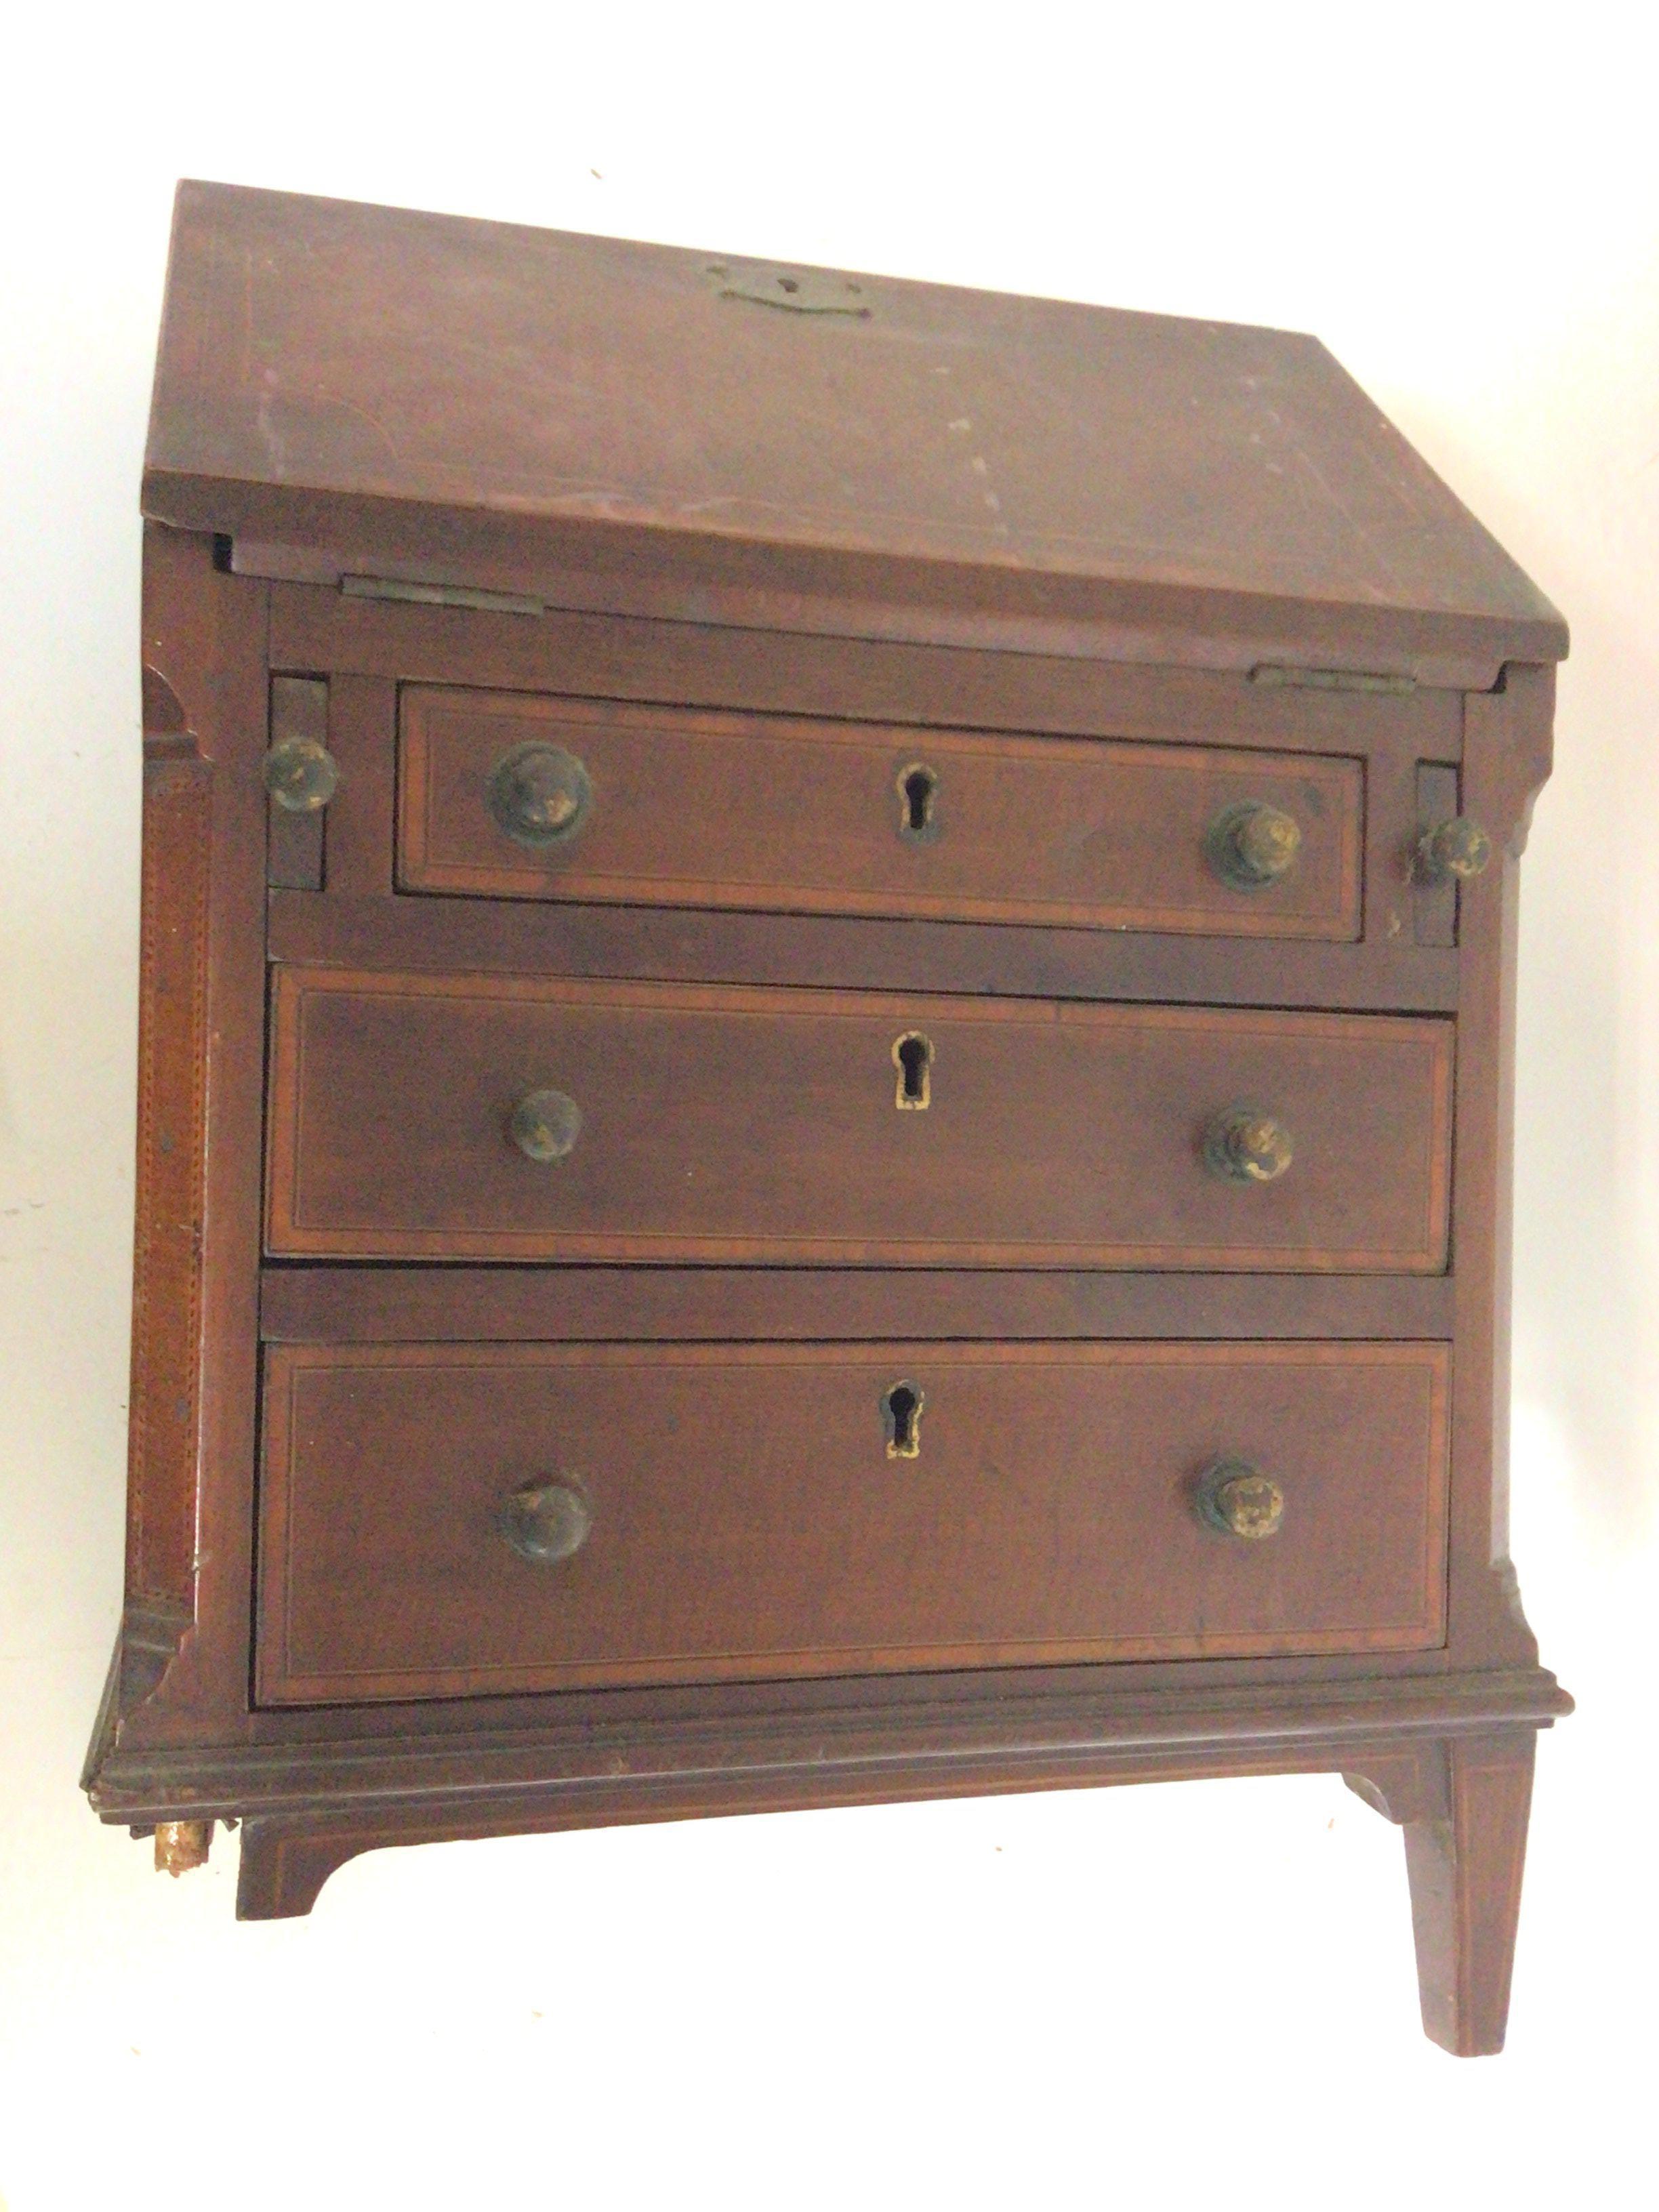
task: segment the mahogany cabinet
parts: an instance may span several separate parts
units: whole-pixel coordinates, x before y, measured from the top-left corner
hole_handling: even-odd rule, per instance
[[[1517,863],[1549,750],[1560,617],[1312,339],[194,183],[180,187],[144,484],[144,832],[137,1210],[127,1603],[86,1780],[98,1814],[148,1836],[173,1871],[204,1858],[216,1820],[240,1822],[243,1914],[300,1914],[349,1856],[399,1843],[729,1812],[1198,1776],[1334,1770],[1405,1832],[1426,2028],[1460,2053],[1502,2044],[1536,1731],[1570,1709],[1526,1627],[1504,1547],[1511,1027]]]

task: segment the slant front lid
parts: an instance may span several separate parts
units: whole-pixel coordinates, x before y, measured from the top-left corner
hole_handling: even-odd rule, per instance
[[[1303,335],[748,261],[729,256],[206,184],[180,186],[145,478],[147,514],[234,536],[239,565],[321,577],[357,572],[511,589],[556,603],[1098,653],[1166,651],[1237,665],[1267,654],[1434,676],[1437,663],[1559,658],[1567,641],[1557,612],[1316,341]]]

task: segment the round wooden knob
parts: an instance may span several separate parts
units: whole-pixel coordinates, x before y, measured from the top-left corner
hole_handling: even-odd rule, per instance
[[[496,1510],[496,1528],[505,1541],[520,1558],[537,1565],[553,1565],[573,1555],[586,1541],[592,1526],[592,1510],[584,1494],[572,1483],[556,1480],[540,1486],[529,1486],[504,1496]]]
[[[1417,872],[1420,879],[1430,883],[1467,880],[1482,873],[1492,858],[1491,839],[1479,823],[1468,817],[1458,817],[1435,826],[1421,840],[1418,848]]]
[[[1212,1463],[1200,1478],[1196,1498],[1200,1516],[1208,1524],[1224,1533],[1248,1540],[1263,1540],[1278,1532],[1284,1516],[1285,1499],[1279,1486],[1241,1459],[1221,1459]]]
[[[490,813],[501,829],[516,841],[536,850],[565,842],[580,830],[592,802],[592,786],[583,762],[561,747],[537,741],[514,749],[497,761],[488,779],[487,795]]]
[[[1211,866],[1221,879],[1237,889],[1260,889],[1284,877],[1297,863],[1302,841],[1301,829],[1292,816],[1262,801],[1245,801],[1227,807],[1212,823],[1206,842]]]
[[[1227,1180],[1245,1182],[1267,1182],[1276,1180],[1288,1170],[1294,1156],[1291,1136],[1285,1125],[1270,1115],[1249,1108],[1237,1108],[1219,1115],[1211,1124],[1204,1138],[1204,1157],[1211,1172]]]
[[[265,753],[263,771],[265,786],[275,803],[286,811],[300,813],[317,811],[328,805],[338,787],[339,775],[337,761],[323,745],[309,738],[291,738],[280,740]]]
[[[562,1161],[573,1150],[581,1128],[581,1114],[574,1100],[558,1090],[548,1089],[532,1091],[519,1101],[508,1120],[508,1133],[513,1142],[526,1157],[540,1164]]]

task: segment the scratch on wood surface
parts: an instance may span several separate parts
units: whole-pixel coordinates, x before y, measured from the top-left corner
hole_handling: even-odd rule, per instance
[[[343,395],[320,386],[313,386],[311,397],[323,405],[348,412],[368,425],[383,444],[391,458],[399,459],[401,456],[398,444],[386,427],[371,411]]]

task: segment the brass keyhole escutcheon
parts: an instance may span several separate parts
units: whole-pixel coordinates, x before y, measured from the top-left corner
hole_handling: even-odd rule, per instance
[[[592,1525],[592,1509],[583,1492],[569,1480],[560,1479],[540,1485],[527,1486],[501,1498],[496,1509],[495,1523],[498,1534],[521,1559],[538,1565],[552,1565],[573,1555],[586,1542]]]
[[[921,1032],[908,1032],[896,1038],[892,1048],[892,1060],[899,1073],[895,1104],[902,1110],[926,1110],[930,1104],[931,1071],[935,1052],[931,1040]]]
[[[1202,1156],[1210,1172],[1224,1180],[1244,1183],[1264,1183],[1275,1181],[1288,1170],[1295,1154],[1290,1130],[1273,1115],[1243,1105],[1219,1115],[1210,1123],[1204,1134]]]
[[[580,1110],[573,1097],[556,1089],[543,1089],[528,1093],[515,1104],[508,1118],[507,1131],[512,1142],[528,1159],[543,1164],[556,1163],[567,1158],[574,1149],[583,1123]]]
[[[1294,817],[1263,801],[1241,801],[1224,809],[1211,823],[1206,840],[1206,853],[1213,872],[1231,887],[1247,890],[1260,890],[1284,878],[1296,866],[1302,843],[1302,831]]]
[[[592,805],[592,783],[583,762],[564,749],[544,742],[531,742],[514,749],[496,762],[489,776],[485,794],[491,816],[507,836],[532,850],[549,851],[568,842],[583,827]]]
[[[898,833],[908,843],[917,844],[935,842],[940,831],[936,806],[940,780],[937,771],[925,763],[909,763],[900,770],[896,782],[899,800]]]
[[[1275,1534],[1282,1525],[1285,1500],[1279,1485],[1242,1458],[1223,1457],[1211,1463],[1199,1478],[1195,1498],[1200,1518],[1219,1532],[1250,1541],[1261,1541]]]
[[[281,739],[267,750],[263,764],[263,779],[273,802],[287,812],[303,813],[319,811],[330,803],[340,781],[337,763],[325,747],[313,739],[296,737]]]
[[[894,1382],[881,1396],[881,1408],[887,1435],[886,1452],[889,1458],[918,1458],[921,1452],[920,1424],[925,1401],[924,1392],[912,1382],[905,1380]]]

